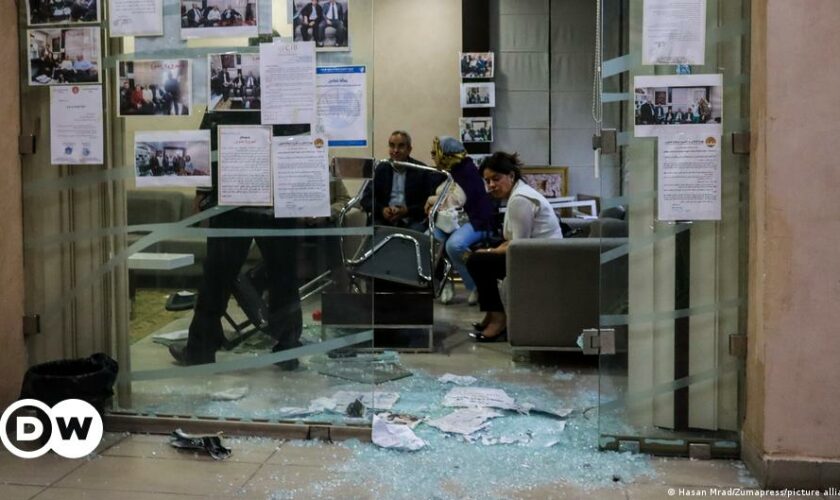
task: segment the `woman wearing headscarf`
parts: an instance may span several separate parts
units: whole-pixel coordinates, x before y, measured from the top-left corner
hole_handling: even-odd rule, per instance
[[[468,302],[473,306],[478,300],[475,284],[466,267],[466,261],[472,245],[488,237],[494,228],[496,208],[485,189],[477,168],[460,141],[447,135],[434,138],[432,156],[437,168],[450,173],[454,181],[453,187],[447,195],[447,203],[449,198],[461,198],[461,206],[468,219],[449,235],[436,227],[435,238],[445,244],[446,255],[462,279],[465,287],[469,293]],[[427,200],[426,207],[427,214],[441,193],[439,192]]]
[[[484,320],[474,325],[477,331],[471,334],[477,342],[492,342],[507,340],[506,317],[499,293],[497,282],[506,276],[506,250],[510,243],[518,239],[528,239],[539,238],[559,239],[563,237],[559,221],[553,209],[543,195],[525,183],[521,174],[521,164],[516,154],[497,152],[483,161],[479,172],[486,183],[489,194],[494,198],[507,201],[507,209],[504,218],[502,235],[505,241],[498,247],[479,251],[471,255],[467,263],[467,267],[477,286],[480,310],[486,313]]]

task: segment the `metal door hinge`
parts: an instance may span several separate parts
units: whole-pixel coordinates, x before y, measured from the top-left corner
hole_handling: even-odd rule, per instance
[[[23,315],[23,329],[24,337],[27,337],[41,333],[40,324],[40,317],[37,313],[33,315]]]
[[[601,149],[601,154],[614,154],[618,152],[617,139],[617,131],[614,129],[601,129],[601,135],[593,135],[592,142],[593,150]]]
[[[747,354],[747,340],[746,335],[738,334],[729,334],[729,354],[738,358],[745,359]]]
[[[26,135],[19,135],[19,155],[30,155],[35,154],[36,150],[36,136],[32,134]]]
[[[600,355],[615,354],[615,329],[584,329],[581,336],[582,342],[582,350],[585,355]]]
[[[733,154],[740,155],[750,155],[751,139],[751,135],[749,131],[744,132],[732,132],[732,150]]]

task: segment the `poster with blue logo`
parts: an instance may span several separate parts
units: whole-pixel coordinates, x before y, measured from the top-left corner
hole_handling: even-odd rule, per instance
[[[103,118],[102,85],[92,86],[58,86],[50,88],[50,128],[51,164],[56,165],[89,164],[102,164],[104,156],[103,149]]]
[[[327,136],[330,147],[367,147],[368,140],[366,66],[343,66],[339,67],[317,67],[317,118]]]

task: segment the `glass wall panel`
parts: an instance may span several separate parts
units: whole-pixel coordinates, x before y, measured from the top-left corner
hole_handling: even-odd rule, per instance
[[[601,353],[599,423],[601,446],[608,449],[639,450],[670,454],[689,454],[689,443],[709,445],[713,456],[737,456],[741,409],[739,391],[743,365],[735,352],[730,350],[744,331],[746,308],[747,157],[733,153],[732,134],[747,131],[749,120],[749,1],[707,2],[705,65],[675,66],[641,65],[643,9],[642,0],[604,0],[602,4],[605,39],[610,18],[620,18],[622,38],[618,47],[603,46],[603,128],[618,130],[618,152],[601,158],[622,180],[620,194],[604,197],[603,206],[621,210],[626,234],[620,238],[604,238],[601,253],[601,329],[615,331],[615,352]],[[704,134],[706,148],[720,143],[721,161],[719,185],[720,215],[709,220],[681,220],[677,217],[660,218],[668,199],[661,194],[663,140],[688,136],[663,132],[660,137],[640,137],[646,89],[634,89],[634,77],[675,75],[670,86],[679,87],[677,75],[722,75],[723,86],[691,88],[707,97],[713,118],[706,123],[722,123],[722,135]],[[661,89],[663,102],[650,102],[664,114],[651,117],[657,125],[673,123],[664,108],[671,105],[674,115],[699,99],[687,100],[683,88]]]

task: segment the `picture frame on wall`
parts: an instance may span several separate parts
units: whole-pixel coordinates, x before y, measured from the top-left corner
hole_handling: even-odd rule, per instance
[[[522,168],[522,179],[530,186],[547,198],[558,198],[568,196],[568,167],[562,166],[556,167],[526,167]]]
[[[493,142],[493,117],[466,117],[459,119],[459,133],[462,143],[489,143]]]
[[[187,59],[169,59],[167,60],[146,60],[118,61],[118,81],[116,98],[118,105],[118,116],[126,117],[133,116],[190,116],[192,106],[191,61]]]
[[[298,42],[314,41],[316,45],[316,51],[322,52],[339,51],[349,51],[350,15],[351,9],[350,0],[287,0],[288,19],[292,19],[293,27],[293,41]]]
[[[27,16],[30,26],[53,25],[53,24],[70,25],[88,23],[96,23],[100,21],[100,0],[75,0],[71,1],[37,0],[26,0]]]
[[[181,0],[181,35],[183,39],[195,38],[257,36],[258,32],[258,6],[256,0],[207,0],[203,2],[195,0]]]
[[[62,27],[58,28],[48,28],[30,29],[27,33],[28,42],[29,76],[29,85],[36,86],[94,84],[101,82],[101,55],[100,42],[101,32],[98,27]]]
[[[460,102],[462,108],[495,108],[495,83],[480,82],[475,83],[461,83]]]
[[[465,53],[463,52],[459,54],[460,68],[461,79],[492,79],[494,76],[494,52],[471,52]]]
[[[229,53],[208,54],[208,99],[207,108],[209,112],[223,112],[254,111],[260,109],[260,53],[247,53],[229,52]]]

